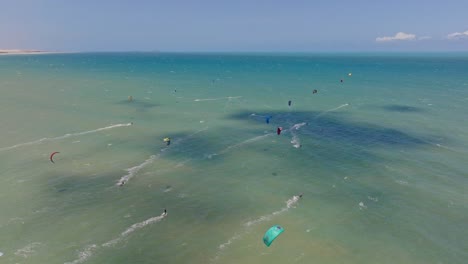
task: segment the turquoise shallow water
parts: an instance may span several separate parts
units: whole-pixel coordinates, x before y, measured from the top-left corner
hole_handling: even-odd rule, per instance
[[[97,53],[0,57],[0,211],[0,263],[464,263],[468,256],[468,105],[468,54],[175,54],[153,53]],[[286,230],[267,248],[262,241],[264,232],[277,223]],[[58,150],[54,164],[49,161],[49,154]],[[166,146],[162,140],[171,136],[171,146]],[[278,125],[284,129],[280,136],[276,135]],[[169,211],[166,217],[160,216],[164,207]],[[305,194],[301,200],[294,198],[300,193]],[[266,125],[265,116],[272,116]]]

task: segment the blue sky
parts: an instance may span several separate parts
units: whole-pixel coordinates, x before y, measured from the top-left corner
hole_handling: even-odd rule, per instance
[[[165,1],[133,0],[0,0],[0,49],[11,49],[15,48],[69,51],[263,51],[297,51],[468,51],[468,0],[425,1],[405,0],[357,0],[351,1],[323,0],[269,0],[238,0],[234,1],[212,0],[169,0]]]

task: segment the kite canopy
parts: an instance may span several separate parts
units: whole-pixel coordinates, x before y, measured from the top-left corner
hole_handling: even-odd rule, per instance
[[[59,153],[61,152],[53,152],[50,156],[49,158],[52,163],[54,163],[54,162],[53,158],[55,154]]]
[[[271,244],[284,230],[281,226],[277,225],[275,225],[273,226],[267,230],[263,238],[263,241],[268,248]]]

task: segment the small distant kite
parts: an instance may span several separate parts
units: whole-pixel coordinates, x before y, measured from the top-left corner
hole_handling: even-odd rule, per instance
[[[282,127],[278,127],[277,130],[277,135],[280,135],[282,130],[284,129]]]
[[[268,248],[274,240],[284,231],[284,230],[285,229],[278,225],[275,225],[273,226],[267,230],[263,238],[263,241]]]
[[[53,163],[55,163],[53,159],[54,155],[58,153],[61,153],[59,152],[53,152],[50,156],[50,161]]]

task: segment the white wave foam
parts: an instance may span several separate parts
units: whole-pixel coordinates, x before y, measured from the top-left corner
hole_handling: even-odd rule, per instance
[[[71,262],[67,262],[64,264],[77,264],[82,263],[92,256],[93,252],[98,248],[98,246],[94,244],[89,246],[88,246],[82,251],[78,253],[79,258]]]
[[[407,185],[410,184],[406,181],[402,180],[396,180],[396,184],[397,183],[401,185]]]
[[[298,196],[294,196],[286,202],[287,208],[289,209],[293,207],[300,199],[302,197]]]
[[[360,210],[364,210],[368,208],[367,207],[362,201],[360,203],[359,201],[359,205],[358,203]]]
[[[294,125],[289,129],[292,135],[292,138],[290,142],[292,143],[295,148],[297,148],[301,147],[300,140],[298,136],[298,135],[294,132],[298,130],[303,126],[307,124],[304,122],[302,123],[296,124]]]
[[[346,107],[350,105],[347,103],[344,104],[339,106],[335,108],[324,111],[320,113],[316,116],[314,117],[317,118],[318,118],[328,113],[329,112],[338,110],[344,107]]]
[[[242,96],[231,96],[227,97],[213,98],[198,99],[194,99],[194,101],[198,102],[205,101],[209,101],[222,100],[229,99],[227,100],[233,99],[242,98]]]
[[[300,140],[298,136],[297,135],[293,135],[293,136],[290,142],[293,144],[293,147],[297,148],[301,147]]]
[[[17,250],[14,254],[18,256],[20,256],[26,258],[35,253],[35,248],[41,245],[42,244],[38,242],[34,242],[28,245],[23,248]]]
[[[127,123],[123,124],[118,124],[92,130],[88,131],[73,133],[66,134],[62,136],[51,138],[44,138],[34,141],[12,145],[14,146],[0,148],[0,151],[10,150],[15,148],[38,144],[43,142],[50,141],[60,140],[63,139],[76,136],[80,136],[84,135],[98,132],[115,128],[122,127],[130,126],[133,124],[131,123]],[[73,142],[74,143],[77,141]]]
[[[12,217],[14,218],[10,218],[8,222],[8,224],[12,222],[19,222],[24,224],[24,218],[20,217]]]
[[[295,132],[293,131],[298,130],[305,125],[307,125],[307,123],[305,122],[300,122],[302,123],[298,123],[293,125],[289,128],[288,129],[284,129],[283,128],[282,133],[291,132]]]
[[[248,116],[250,117],[261,118],[265,119],[266,118],[270,118],[270,119],[274,117],[270,115],[261,115],[254,113],[252,113]]]
[[[228,241],[224,243],[219,245],[218,247],[219,249],[223,249],[228,246],[236,240],[242,237],[242,235],[240,234],[236,234],[235,236],[231,237]]]

